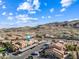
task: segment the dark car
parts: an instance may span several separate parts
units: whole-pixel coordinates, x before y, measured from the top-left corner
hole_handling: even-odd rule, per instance
[[[48,44],[44,44],[42,48],[40,49],[48,49],[49,47],[49,45]]]
[[[17,55],[23,52],[18,51],[16,52],[11,53],[16,56]]]
[[[39,52],[37,51],[33,52],[30,54],[34,56],[39,56]]]

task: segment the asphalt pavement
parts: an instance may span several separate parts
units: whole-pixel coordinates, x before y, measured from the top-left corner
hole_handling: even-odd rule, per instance
[[[17,56],[15,56],[11,54],[9,55],[10,57],[10,59],[24,59],[31,55],[32,52],[36,51],[40,51],[41,47],[46,43],[42,43],[33,48],[26,51],[22,53]]]

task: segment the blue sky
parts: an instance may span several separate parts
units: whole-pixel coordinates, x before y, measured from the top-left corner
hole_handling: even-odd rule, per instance
[[[58,21],[56,22],[67,21],[75,20],[79,19],[79,0],[0,0],[0,28],[8,28],[13,27],[28,26],[36,26],[42,24],[53,22],[54,22]]]

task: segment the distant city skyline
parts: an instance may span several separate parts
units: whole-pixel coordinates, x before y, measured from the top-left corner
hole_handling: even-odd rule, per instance
[[[79,19],[79,0],[0,0],[0,28],[6,28],[15,27],[30,26],[36,26],[42,24],[50,23],[53,22],[57,22],[68,21],[75,20]]]

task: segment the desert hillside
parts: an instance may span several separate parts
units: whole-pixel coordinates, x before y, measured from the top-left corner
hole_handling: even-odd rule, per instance
[[[72,39],[79,40],[79,20],[74,20],[76,21],[70,21],[58,22],[50,23],[41,25],[34,27],[26,27],[28,26],[24,27],[14,28],[5,29],[1,29],[0,32],[0,36],[6,37],[6,35],[16,33],[16,34],[21,33],[29,33],[27,32],[31,33],[34,32],[36,36],[40,37],[45,36],[43,37],[50,36],[53,38],[57,38],[66,39]]]

